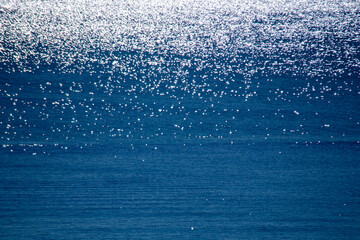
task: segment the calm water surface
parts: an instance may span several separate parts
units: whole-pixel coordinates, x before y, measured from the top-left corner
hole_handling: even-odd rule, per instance
[[[0,239],[352,239],[360,239],[360,79],[359,75],[360,29],[360,4],[356,1],[232,1],[220,3],[212,0],[159,2],[139,0],[121,3],[102,1],[0,1]]]

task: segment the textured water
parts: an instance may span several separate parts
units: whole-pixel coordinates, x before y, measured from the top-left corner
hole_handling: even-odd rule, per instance
[[[0,0],[0,239],[318,239],[360,239],[360,6],[359,1],[211,1],[127,1],[123,2],[96,0],[40,1]]]

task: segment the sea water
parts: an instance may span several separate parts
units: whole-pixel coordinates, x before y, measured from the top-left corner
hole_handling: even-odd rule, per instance
[[[42,1],[2,1],[0,7],[0,239],[332,239],[360,239],[360,44],[360,4],[356,1],[212,1],[145,1],[141,0],[122,2],[96,0]]]

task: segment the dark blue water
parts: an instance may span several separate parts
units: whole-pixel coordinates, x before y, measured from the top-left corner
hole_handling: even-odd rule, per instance
[[[136,1],[129,4],[96,0],[91,3],[85,1],[51,2],[0,1],[0,239],[355,239],[360,238],[360,133],[359,3],[355,1],[330,1],[298,2],[258,1],[218,3],[214,1],[167,3]]]
[[[228,144],[224,143],[190,144],[185,146],[178,144],[160,144],[157,150],[135,145],[134,149],[118,145],[102,145],[90,146],[86,150],[74,148],[65,153],[56,148],[43,146],[50,154],[33,156],[29,153],[4,154],[2,159],[1,178],[1,236],[5,239],[77,239],[81,238],[156,239],[170,239],[174,238],[189,239],[328,239],[356,239],[359,235],[359,146],[353,143],[342,142],[334,144],[327,143],[309,146],[284,143]]]

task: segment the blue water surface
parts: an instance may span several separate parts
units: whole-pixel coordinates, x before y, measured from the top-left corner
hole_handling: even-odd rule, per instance
[[[359,3],[355,1],[231,1],[222,3],[206,0],[191,3],[186,1],[161,3],[141,0],[125,3],[74,0],[55,3],[51,1],[16,1],[0,3],[0,239],[360,239],[360,126]]]

